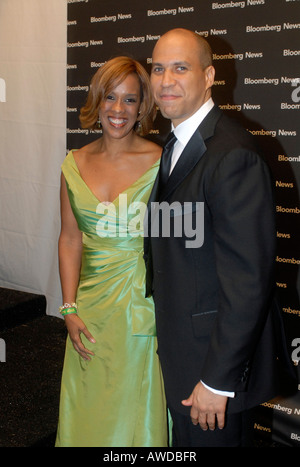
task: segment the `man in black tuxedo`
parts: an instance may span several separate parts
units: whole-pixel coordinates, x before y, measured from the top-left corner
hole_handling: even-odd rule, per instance
[[[151,78],[154,97],[164,117],[171,119],[173,131],[177,138],[173,148],[171,167],[167,168],[169,177],[165,182],[161,181],[162,173],[156,180],[148,205],[149,217],[148,232],[145,236],[145,258],[147,270],[147,295],[153,294],[156,311],[158,350],[162,368],[168,404],[174,423],[174,446],[243,446],[244,420],[248,410],[276,395],[278,355],[274,328],[280,321],[280,312],[274,305],[275,219],[271,180],[267,166],[258,153],[251,135],[224,115],[212,100],[211,91],[215,75],[210,47],[203,38],[188,30],[176,29],[163,35],[157,42],[153,52]],[[165,161],[162,155],[161,170]],[[282,343],[283,333],[278,341]]]

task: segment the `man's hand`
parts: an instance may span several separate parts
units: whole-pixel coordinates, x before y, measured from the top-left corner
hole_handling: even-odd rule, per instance
[[[199,424],[202,429],[205,430],[209,429],[214,430],[216,426],[220,429],[224,428],[225,422],[225,413],[228,397],[216,394],[204,387],[200,381],[195,387],[192,393],[188,399],[182,401],[183,406],[191,406],[190,414],[192,422],[195,425]]]

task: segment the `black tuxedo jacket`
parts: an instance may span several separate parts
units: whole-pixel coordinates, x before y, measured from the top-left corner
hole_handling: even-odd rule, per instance
[[[275,214],[271,181],[269,171],[254,145],[252,136],[232,120],[227,118],[216,105],[206,117],[190,140],[173,171],[163,192],[158,196],[158,179],[154,185],[148,207],[150,217],[145,234],[145,257],[147,272],[147,295],[152,294],[155,302],[158,345],[158,352],[162,368],[168,402],[174,409],[187,414],[191,410],[182,406],[181,401],[189,396],[199,380],[216,389],[236,392],[235,398],[229,399],[228,411],[239,411],[256,405],[276,395],[277,379],[278,352],[284,352],[280,313],[274,302],[275,228]],[[150,210],[159,201],[156,212]],[[285,352],[286,363],[290,359]]]

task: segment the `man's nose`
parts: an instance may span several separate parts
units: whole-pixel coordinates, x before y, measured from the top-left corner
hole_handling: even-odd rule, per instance
[[[175,81],[173,73],[171,70],[164,70],[162,77],[162,79],[161,83],[163,87],[168,87],[173,85]]]

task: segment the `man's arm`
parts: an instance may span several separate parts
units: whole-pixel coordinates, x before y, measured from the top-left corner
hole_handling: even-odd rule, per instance
[[[217,388],[222,391],[245,391],[245,381],[242,381],[242,375],[255,349],[256,342],[264,323],[267,309],[266,305],[272,288],[275,251],[275,220],[273,196],[268,168],[255,152],[237,150],[226,155],[215,171],[209,190],[208,201],[213,220],[216,264],[219,282],[219,295],[218,314],[212,331],[210,344],[203,370],[202,378],[209,387],[199,382],[195,387],[191,395],[182,404],[191,407],[191,417],[194,424],[199,423],[202,429],[215,429],[216,423],[221,429],[225,422],[225,414],[228,397],[212,392],[209,388]]]
[[[211,387],[226,391],[244,391],[246,382],[242,377],[254,352],[256,344],[266,318],[268,301],[273,290],[276,240],[274,201],[269,171],[262,159],[254,152],[239,149],[230,152],[220,162],[213,175],[208,192],[208,201],[214,228],[215,258],[219,284],[218,311],[212,332],[206,359],[201,377],[205,383]]]

